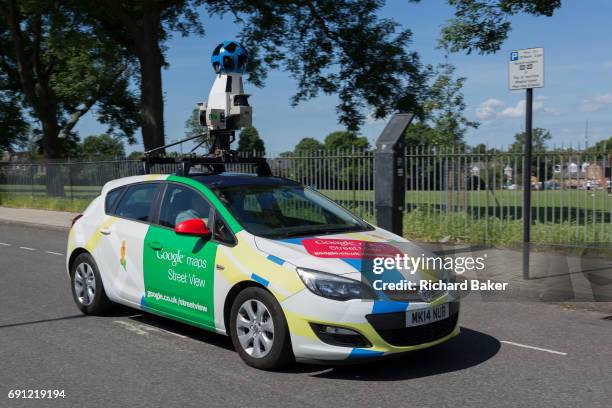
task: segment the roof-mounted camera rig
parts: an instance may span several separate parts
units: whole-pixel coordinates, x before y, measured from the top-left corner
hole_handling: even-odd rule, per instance
[[[201,165],[207,167],[213,173],[224,172],[226,163],[233,163],[252,164],[256,166],[256,173],[260,176],[268,176],[272,174],[265,158],[253,157],[243,157],[230,149],[230,145],[235,139],[235,130],[252,125],[252,108],[248,102],[249,95],[244,93],[242,76],[246,69],[248,60],[248,55],[246,51],[237,41],[224,41],[215,48],[211,57],[211,61],[216,77],[210,92],[208,102],[198,102],[198,118],[203,130],[202,134],[191,137],[146,151],[142,160],[144,173],[149,174],[153,164],[172,164],[181,163],[179,174],[187,177],[192,165]],[[159,156],[155,153],[163,151],[167,148],[199,138],[200,142],[188,154],[180,157]],[[195,150],[205,144],[209,147],[209,153],[199,156],[195,154]]]

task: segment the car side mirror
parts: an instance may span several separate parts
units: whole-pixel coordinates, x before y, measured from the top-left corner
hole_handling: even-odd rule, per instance
[[[205,238],[210,237],[211,233],[206,224],[201,218],[197,218],[186,220],[181,222],[175,226],[175,234],[185,235],[196,236]]]

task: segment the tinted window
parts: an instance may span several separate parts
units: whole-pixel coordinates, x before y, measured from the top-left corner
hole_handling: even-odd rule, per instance
[[[190,188],[174,184],[169,184],[166,190],[162,203],[159,221],[160,225],[172,228],[177,224],[188,219],[199,218],[203,219],[207,226],[211,207],[207,201],[199,194]]]
[[[129,187],[116,208],[115,215],[122,217],[143,221],[148,221],[148,216],[157,191],[160,183],[147,183],[145,184],[140,184]]]
[[[111,191],[107,193],[105,200],[105,211],[106,213],[110,213],[112,208],[115,203],[117,199],[121,194],[125,188],[121,187],[123,188],[118,188]]]

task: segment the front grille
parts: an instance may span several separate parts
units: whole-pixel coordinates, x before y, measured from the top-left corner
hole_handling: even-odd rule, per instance
[[[433,323],[412,327],[401,327],[405,322],[405,312],[398,313],[378,314],[366,315],[368,321],[382,338],[389,344],[395,346],[413,346],[434,341],[449,335],[457,324],[459,304],[456,302],[450,303],[450,317]]]

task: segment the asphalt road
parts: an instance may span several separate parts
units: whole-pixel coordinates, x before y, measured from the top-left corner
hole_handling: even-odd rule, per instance
[[[243,364],[227,338],[137,311],[121,309],[109,317],[90,317],[81,315],[72,300],[64,267],[66,233],[0,223],[0,407],[35,406],[152,407],[156,406],[207,407],[261,406],[266,407],[463,407],[467,406],[532,407],[612,407],[612,317],[600,312],[573,310],[550,304],[511,302],[484,302],[472,294],[464,302],[461,319],[462,334],[448,343],[400,358],[367,364],[335,367],[294,364],[282,372],[258,371]],[[39,401],[7,399],[10,389],[64,389],[66,398]]]

